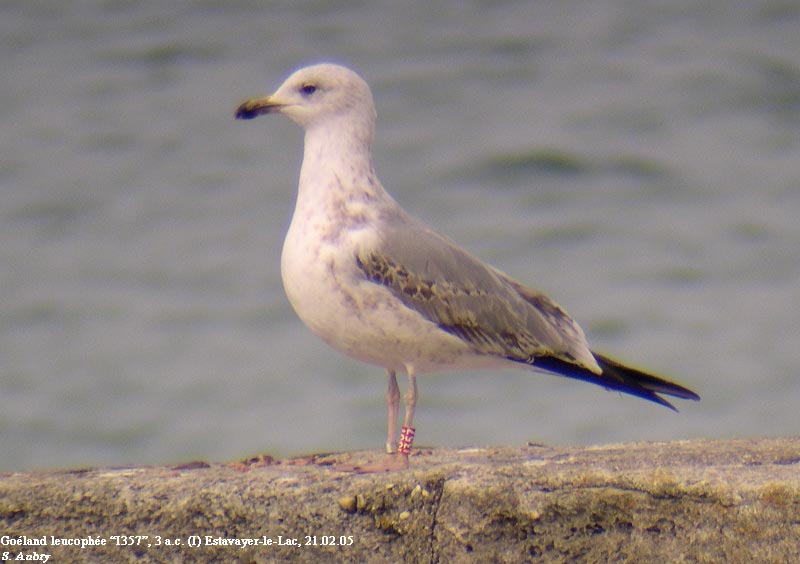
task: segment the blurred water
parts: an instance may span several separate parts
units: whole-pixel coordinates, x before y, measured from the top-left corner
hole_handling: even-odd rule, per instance
[[[231,112],[246,97],[270,93],[297,65],[326,60],[352,65],[372,84],[380,115],[374,162],[383,182],[404,206],[506,272],[551,294],[581,322],[596,348],[665,374],[700,392],[703,402],[679,405],[681,414],[587,385],[525,373],[455,373],[422,378],[416,424],[419,445],[517,444],[528,441],[565,443],[798,434],[800,299],[800,4],[789,2],[460,2],[339,2],[191,2],[65,1],[57,3],[18,0],[0,3],[0,421],[0,470],[234,459],[262,451],[282,455],[322,450],[382,447],[385,431],[384,372],[343,358],[310,335],[294,315],[283,294],[278,270],[280,247],[292,211],[303,134],[285,118],[236,123]]]

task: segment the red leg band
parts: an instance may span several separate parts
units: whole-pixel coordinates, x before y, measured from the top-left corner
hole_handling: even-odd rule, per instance
[[[411,427],[402,426],[401,431],[399,443],[397,452],[404,455],[408,456],[410,454],[415,434],[415,428]]]

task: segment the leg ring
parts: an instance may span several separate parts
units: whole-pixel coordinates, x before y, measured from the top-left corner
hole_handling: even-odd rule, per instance
[[[400,439],[397,451],[399,453],[407,456],[410,454],[415,434],[415,428],[412,427],[402,426],[401,430]]]

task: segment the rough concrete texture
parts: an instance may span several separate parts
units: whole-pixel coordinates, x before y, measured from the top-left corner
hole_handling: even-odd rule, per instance
[[[772,439],[633,444],[580,448],[562,448],[534,445],[524,447],[417,451],[408,470],[372,475],[340,471],[343,465],[381,456],[378,452],[324,455],[278,460],[265,456],[234,464],[194,463],[180,466],[0,474],[0,557],[50,555],[50,562],[224,563],[309,562],[427,563],[558,562],[760,562],[800,562],[800,438]],[[106,541],[85,547],[54,545],[59,538],[85,543]],[[209,542],[245,543],[258,538],[260,546],[220,545]]]

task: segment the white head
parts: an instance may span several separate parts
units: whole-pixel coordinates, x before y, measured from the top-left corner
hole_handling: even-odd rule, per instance
[[[266,113],[282,113],[307,130],[312,129],[333,120],[337,121],[344,119],[359,127],[366,127],[370,137],[375,123],[375,110],[372,95],[367,83],[354,72],[347,68],[331,64],[319,64],[299,69],[286,79],[274,94],[266,97],[251,99],[240,105],[236,112],[236,119],[251,119]]]

